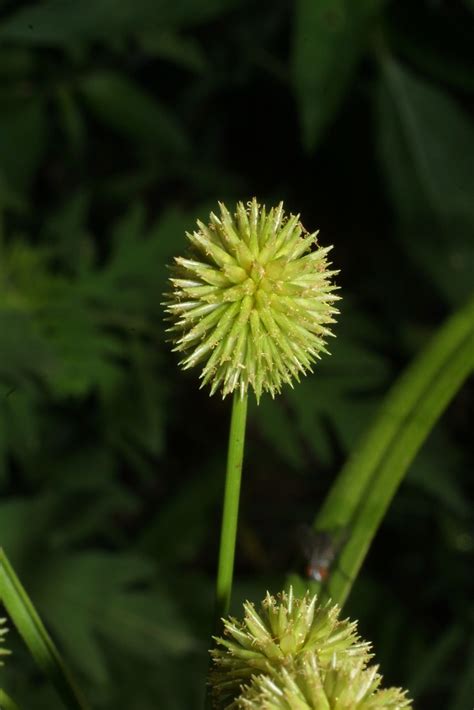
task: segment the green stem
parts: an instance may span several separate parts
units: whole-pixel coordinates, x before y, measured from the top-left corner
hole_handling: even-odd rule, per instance
[[[220,633],[221,623],[221,618],[227,614],[229,610],[232,588],[240,493],[242,466],[243,461],[248,397],[246,393],[243,397],[238,392],[234,393],[230,426],[225,487],[217,578],[214,629],[215,634]],[[205,708],[209,710],[212,706],[211,690],[209,684],[206,689]],[[210,659],[209,668],[213,665]]]
[[[239,392],[234,393],[230,429],[223,511],[216,591],[216,626],[220,619],[228,613],[231,596],[237,529],[242,466],[244,450],[246,418],[247,412],[247,393],[242,398]]]

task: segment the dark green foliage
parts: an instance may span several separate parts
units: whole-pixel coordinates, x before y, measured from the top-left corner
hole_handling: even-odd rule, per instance
[[[383,0],[361,0],[355,3],[350,0],[321,0],[317,2],[310,0],[298,0],[295,15],[295,27],[293,65],[294,84],[299,101],[304,143],[311,149],[320,141],[323,131],[334,117],[344,98],[357,67],[358,62],[366,49],[370,36],[370,32],[383,8]]]
[[[335,244],[333,261],[341,271],[341,313],[332,352],[295,390],[251,408],[242,502],[235,602],[278,590],[293,559],[291,540],[298,523],[312,521],[334,477],[396,377],[450,312],[462,305],[472,289],[474,213],[473,2],[298,1],[252,3],[245,0],[50,0],[40,3],[0,1],[0,311],[0,542],[96,709],[179,710],[201,706],[211,617],[218,517],[227,435],[228,405],[199,391],[194,372],[182,374],[165,338],[161,304],[169,261],[184,248],[184,231],[222,200],[284,201],[288,211],[301,212],[308,230],[321,229],[321,244]],[[382,526],[351,595],[348,614],[360,620],[361,633],[373,641],[388,684],[408,686],[418,708],[464,710],[472,693],[472,505],[472,456],[469,451],[473,413],[468,384],[456,398],[415,461]],[[22,708],[60,707],[12,629],[8,642],[14,653],[2,673],[2,685]]]

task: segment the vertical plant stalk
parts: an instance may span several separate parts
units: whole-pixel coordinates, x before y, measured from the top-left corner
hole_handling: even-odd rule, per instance
[[[243,397],[237,390],[233,395],[233,402],[230,427],[225,488],[218,566],[216,593],[216,627],[219,623],[219,620],[228,613],[231,597],[238,518],[242,468],[244,449],[248,398],[246,393]]]

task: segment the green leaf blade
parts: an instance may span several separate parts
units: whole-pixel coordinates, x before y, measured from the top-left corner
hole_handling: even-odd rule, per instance
[[[13,622],[21,635],[38,665],[51,681],[67,707],[71,710],[87,710],[88,706],[58,650],[53,642],[26,592],[10,564],[4,551],[0,548],[0,597]]]
[[[298,0],[296,6],[294,40],[292,64],[295,90],[300,110],[304,144],[308,151],[314,149],[318,143],[322,134],[341,104],[364,48],[364,42],[372,19],[383,4],[377,0],[359,0],[356,4],[346,0],[323,0],[319,2],[312,0]]]
[[[435,336],[428,346],[395,384],[387,397],[380,413],[342,470],[315,521],[317,529],[348,528],[350,535],[339,556],[337,568],[331,576],[327,590],[333,600],[341,604],[345,601],[373,538],[408,468],[440,415],[473,369],[474,363],[474,301],[471,300],[464,308],[454,314]]]
[[[6,692],[0,689],[0,706],[1,710],[20,710],[19,706],[6,694]]]

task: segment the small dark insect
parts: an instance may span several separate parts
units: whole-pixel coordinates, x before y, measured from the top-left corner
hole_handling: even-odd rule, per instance
[[[347,537],[347,533],[338,533],[326,531],[316,531],[312,528],[304,525],[301,529],[301,546],[306,562],[305,573],[308,578],[318,582],[323,582],[327,579],[331,567]]]

